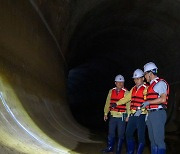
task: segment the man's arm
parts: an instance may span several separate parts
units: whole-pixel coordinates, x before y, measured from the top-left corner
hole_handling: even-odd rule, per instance
[[[112,90],[110,90],[106,99],[106,102],[104,108],[104,115],[108,115],[110,105],[110,101]]]
[[[116,102],[117,105],[120,105],[128,103],[130,101],[131,101],[132,88],[129,93],[129,91],[126,91],[124,98],[123,98]]]
[[[156,99],[152,100],[149,101],[150,104],[160,104],[166,102],[167,84],[163,81],[161,81],[157,83],[154,87],[154,91],[156,91],[159,95],[160,96]]]
[[[154,91],[156,91],[159,95],[160,97],[156,99],[149,101],[150,104],[160,104],[166,102],[166,97],[167,93],[166,95],[167,89],[167,84],[163,81],[161,81],[157,83],[154,87]]]
[[[130,112],[130,104],[131,102],[130,101],[126,103],[126,110],[129,118]]]
[[[159,98],[152,100],[147,101],[150,103],[148,104],[160,104],[165,102],[166,100],[166,94],[162,93],[164,94],[161,94]]]
[[[154,87],[154,91],[158,93],[159,95],[159,97],[153,100],[151,100],[144,102],[142,107],[144,107],[150,104],[161,104],[165,102],[166,102],[167,90],[167,84],[163,81],[161,81],[157,83]]]

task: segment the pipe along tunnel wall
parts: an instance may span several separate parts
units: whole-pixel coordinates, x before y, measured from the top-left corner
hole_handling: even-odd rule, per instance
[[[139,0],[128,1],[122,0],[107,1],[101,0],[81,0],[77,1],[73,0],[67,1],[60,0],[48,1],[38,1],[34,0],[24,1],[1,0],[0,3],[0,113],[0,132],[1,136],[0,140],[2,153],[98,153],[105,144],[105,140],[107,124],[103,123],[103,110],[104,104],[108,90],[114,86],[114,76],[120,73],[124,75],[126,80],[126,86],[129,89],[133,86],[132,73],[136,68],[142,68],[145,63],[149,61],[154,61],[159,68],[159,75],[166,79],[170,84],[171,90],[168,113],[168,121],[166,127],[166,140],[168,152],[173,153],[179,150],[179,119],[178,115],[180,98],[180,80],[179,61],[180,55],[179,51],[180,47],[179,41],[180,37],[180,4],[178,0],[139,1]],[[145,153],[150,153],[147,148]]]

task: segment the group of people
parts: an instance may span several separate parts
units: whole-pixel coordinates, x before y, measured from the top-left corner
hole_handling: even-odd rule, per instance
[[[107,147],[102,151],[105,153],[112,152],[114,151],[115,141],[117,140],[116,149],[116,154],[120,154],[124,142],[126,139],[127,150],[127,154],[135,154],[135,150],[137,154],[142,154],[144,150],[145,144],[145,136],[146,126],[147,124],[149,138],[151,145],[151,154],[166,154],[165,134],[166,111],[169,92],[169,85],[165,80],[158,77],[157,72],[158,68],[152,61],[144,65],[144,72],[140,69],[136,69],[133,74],[133,78],[136,85],[129,91],[124,87],[125,78],[121,75],[117,75],[115,78],[115,83],[116,87],[110,90],[107,97],[104,109],[104,121],[107,121],[109,118],[109,126]],[[136,145],[134,134],[137,129],[138,144]],[[118,140],[116,137],[116,129],[117,130]],[[146,79],[146,82],[143,81]]]

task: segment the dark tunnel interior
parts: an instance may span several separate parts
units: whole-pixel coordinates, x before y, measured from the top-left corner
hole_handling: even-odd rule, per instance
[[[171,85],[172,90],[175,86],[173,83],[179,81],[179,73],[176,74],[172,73],[173,69],[178,68],[179,64],[179,51],[176,50],[179,46],[177,33],[178,29],[175,19],[171,15],[160,7],[156,6],[151,2],[139,5],[131,0],[131,4],[126,1],[108,1],[110,2],[105,2],[88,12],[80,21],[72,37],[69,47],[69,55],[67,55],[69,59],[68,90],[69,105],[72,113],[79,123],[93,130],[100,131],[106,130],[107,127],[103,120],[103,110],[108,90],[114,87],[114,77],[118,74],[122,74],[125,78],[125,86],[129,90],[134,84],[132,77],[133,71],[138,68],[143,69],[143,65],[151,60],[156,63],[159,69],[158,75],[166,79]],[[171,99],[173,99],[173,94],[171,94]],[[168,70],[169,73],[165,72]]]
[[[171,154],[175,153],[180,153],[179,143],[180,133],[180,118],[178,114],[180,110],[180,51],[180,0],[65,0],[30,0],[26,1],[22,0],[17,1],[9,0],[0,1],[0,115],[0,134],[2,135],[0,141],[0,152],[3,148],[7,153],[67,153],[80,153],[93,154],[97,153],[106,145],[108,129],[108,122],[103,121],[105,101],[109,90],[115,86],[114,81],[115,76],[121,73],[125,78],[125,87],[129,90],[134,86],[134,82],[132,78],[133,72],[138,68],[143,69],[144,64],[151,61],[157,65],[158,69],[158,76],[165,79],[170,84],[170,93],[167,113],[166,134],[167,151]],[[145,153],[150,153],[149,144],[146,145]],[[126,151],[125,144],[123,150]],[[148,134],[146,138],[148,142]]]

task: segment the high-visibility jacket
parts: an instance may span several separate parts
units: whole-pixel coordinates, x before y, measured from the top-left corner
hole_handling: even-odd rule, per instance
[[[147,89],[147,85],[145,84],[143,84],[138,90],[137,86],[134,86],[132,90],[131,99],[130,109],[133,110],[137,110],[137,107],[140,107],[145,100],[145,97],[143,93],[145,89],[146,87]]]
[[[158,104],[152,104],[147,107],[149,109],[156,108],[154,109],[158,108],[159,105],[161,105],[166,108],[167,108],[168,100],[169,90],[169,86],[167,82],[163,79],[157,78],[159,79],[155,79],[152,84],[151,83],[147,90],[147,102],[149,100],[153,100],[158,98],[159,96],[159,94],[158,93],[153,90],[155,89],[153,89],[156,84],[160,81],[164,81],[167,85],[167,89],[166,100],[164,103]]]
[[[111,106],[112,104],[117,102],[119,100],[123,98],[124,98],[124,97],[126,90],[127,89],[123,88],[118,92],[117,92],[116,88],[113,88],[112,90],[110,104],[110,111],[125,112],[126,112],[126,105],[125,104],[121,105],[117,105],[115,108],[111,108]]]

